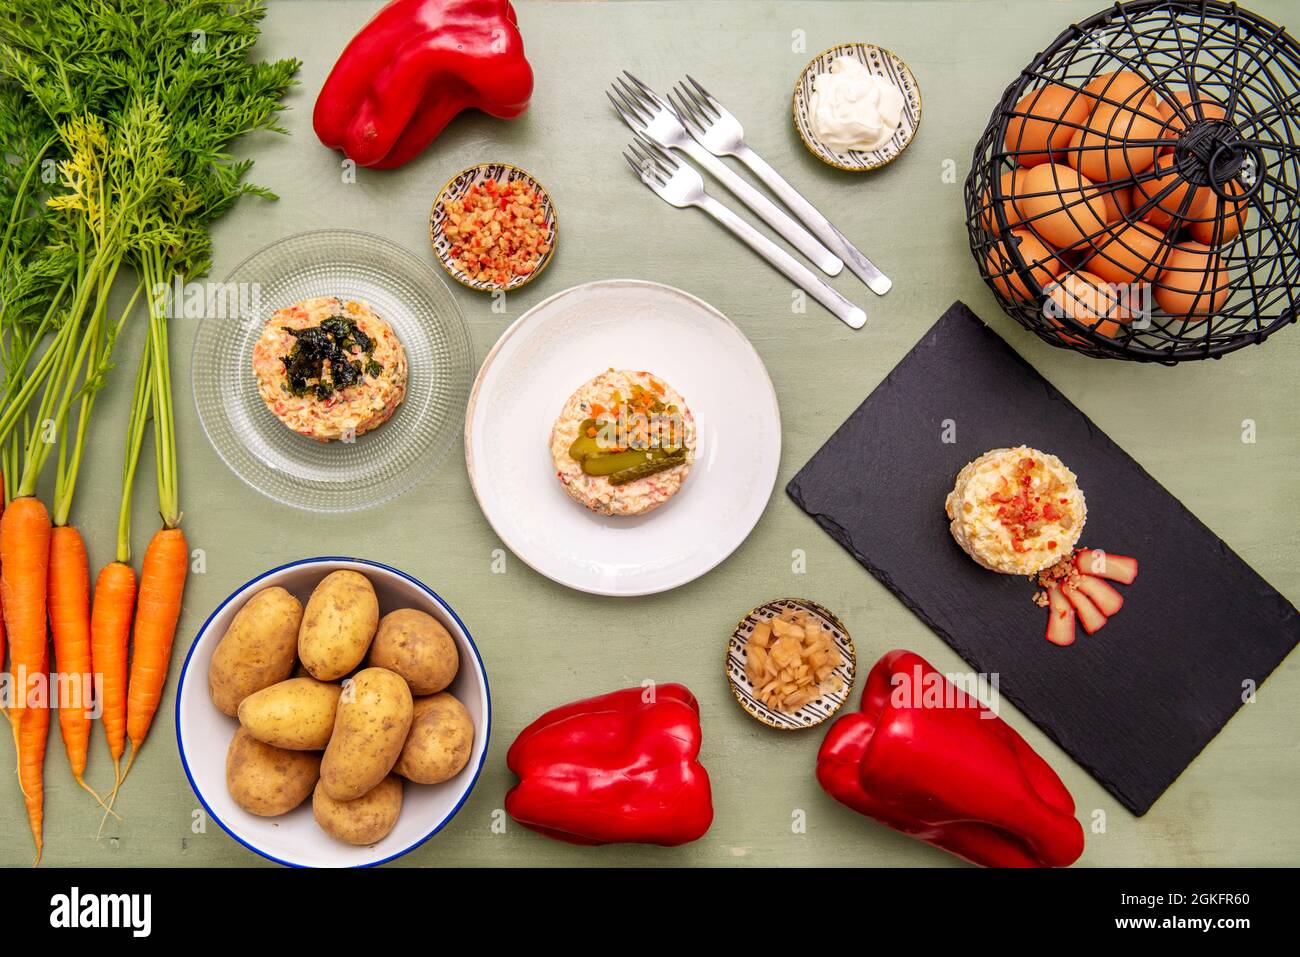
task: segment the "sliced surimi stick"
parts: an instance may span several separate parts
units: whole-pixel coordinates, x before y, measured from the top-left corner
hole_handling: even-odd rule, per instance
[[[1106,617],[1087,595],[1073,588],[1063,586],[1062,591],[1076,612],[1080,623],[1089,635],[1093,634],[1106,624]]]
[[[1133,557],[1111,554],[1101,550],[1084,549],[1079,551],[1075,559],[1076,568],[1082,573],[1108,579],[1124,584],[1130,584],[1136,579],[1138,572],[1138,561]]]
[[[1122,595],[1113,587],[1101,578],[1085,574],[1079,576],[1075,585],[1078,591],[1089,597],[1102,613],[1108,617],[1112,616],[1120,610],[1124,602]]]
[[[1075,611],[1058,586],[1054,585],[1048,588],[1048,620],[1045,637],[1052,643],[1063,646],[1074,643],[1076,635],[1075,625],[1076,615]]]

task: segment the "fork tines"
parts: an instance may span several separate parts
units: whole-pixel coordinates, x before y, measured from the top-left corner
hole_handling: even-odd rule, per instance
[[[668,108],[663,100],[641,81],[627,71],[623,71],[628,80],[617,76],[606,95],[626,122],[635,129],[644,128],[653,120],[658,112]]]
[[[628,125],[636,129],[644,126],[649,122],[650,118],[639,99],[630,91],[618,85],[620,81],[616,81],[611,91],[606,91],[607,97]]]
[[[659,107],[663,107],[663,102],[653,89],[646,84],[627,70],[623,70],[623,75],[634,84],[640,96]],[[623,83],[621,79],[616,78],[616,82]]]
[[[704,88],[688,74],[686,78],[690,85],[685,81],[677,83],[667,95],[675,111],[684,123],[696,130],[703,131],[715,120],[720,118],[721,114],[717,108],[716,102]]]
[[[674,111],[685,126],[694,133],[702,133],[706,126],[704,119],[692,106],[690,102],[686,100],[675,90],[667,92],[667,97]]]
[[[650,178],[660,185],[665,185],[678,166],[678,162],[668,153],[638,133],[635,139],[629,143],[628,147],[637,158],[634,160],[626,151],[622,154],[637,175],[643,179]]]

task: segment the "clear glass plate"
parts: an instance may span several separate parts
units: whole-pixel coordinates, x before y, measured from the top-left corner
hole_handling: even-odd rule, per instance
[[[288,237],[258,251],[238,265],[220,287],[209,287],[192,357],[193,392],[200,420],[211,444],[226,464],[250,486],[278,502],[311,511],[344,512],[375,506],[406,492],[437,468],[462,430],[472,368],[472,350],[466,323],[449,289],[428,262],[382,237],[354,230],[319,230]],[[252,348],[273,312],[309,298],[328,295],[365,302],[390,325],[406,351],[409,373],[405,399],[387,423],[348,442],[321,443],[299,435],[283,425],[261,401],[252,367]]]

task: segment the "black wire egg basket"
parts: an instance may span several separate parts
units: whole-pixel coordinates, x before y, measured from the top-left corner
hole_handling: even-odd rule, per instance
[[[1297,318],[1300,276],[1300,46],[1280,25],[1220,0],[1137,0],[1116,5],[1068,28],[1007,87],[976,147],[964,191],[970,247],[985,280],[1007,314],[1051,344],[1092,356],[1167,363],[1221,356],[1263,339]]]

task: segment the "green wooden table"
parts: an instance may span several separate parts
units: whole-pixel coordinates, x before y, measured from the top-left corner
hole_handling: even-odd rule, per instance
[[[426,256],[426,215],[435,191],[454,171],[495,159],[527,167],[549,188],[561,215],[556,261],[541,279],[508,298],[506,314],[493,313],[488,299],[454,287],[480,360],[505,327],[534,303],[573,284],[611,277],[648,278],[681,287],[720,308],[747,333],[767,364],[783,409],[784,445],[777,491],[747,543],[707,577],[664,595],[626,601],[592,597],[557,587],[509,555],[504,575],[492,573],[497,541],[470,493],[460,449],[416,489],[389,506],[352,517],[309,516],[263,499],[227,470],[203,437],[189,393],[193,320],[177,321],[174,342],[185,529],[207,566],[190,580],[167,694],[144,752],[117,804],[124,818],[95,840],[100,815],[72,780],[55,730],[47,763],[47,865],[264,865],[203,816],[176,754],[172,705],[176,673],[198,626],[229,591],[272,565],[334,550],[331,542],[346,532],[358,554],[406,569],[439,590],[470,626],[490,672],[495,718],[487,764],[472,796],[448,828],[395,866],[550,864],[959,866],[958,860],[859,817],[822,793],[812,775],[821,733],[775,734],[737,708],[721,672],[725,641],[739,615],[762,600],[794,593],[837,610],[853,634],[863,670],[888,648],[911,647],[945,671],[965,670],[962,661],[789,501],[783,485],[955,299],[964,300],[1282,593],[1300,603],[1300,421],[1294,386],[1300,331],[1285,330],[1262,348],[1174,369],[1088,360],[1044,345],[1000,313],[967,251],[961,190],[974,144],[1005,84],[1065,26],[1096,11],[1103,1],[873,2],[516,2],[537,85],[530,112],[514,123],[465,114],[419,160],[394,173],[364,171],[346,183],[339,156],[318,144],[309,123],[314,97],[338,52],[378,5],[377,0],[273,0],[259,52],[266,57],[299,56],[305,62],[285,120],[292,136],[259,135],[239,147],[256,161],[255,178],[281,195],[278,204],[245,199],[215,230],[215,279],[269,241],[312,228],[351,227],[380,233]],[[703,840],[678,849],[569,847],[504,822],[505,750],[519,729],[548,706],[649,679],[686,681],[702,701],[704,758],[715,785],[716,822]],[[609,108],[602,89],[624,67],[660,87],[690,71],[739,114],[754,145],[896,280],[892,294],[877,300],[847,273],[834,284],[870,309],[868,328],[855,334],[817,308],[793,316],[789,284],[700,214],[674,211],[633,182],[618,154],[629,133]],[[1134,818],[1009,704],[1002,713],[1062,775],[1090,832],[1081,865],[1300,864],[1299,658],[1291,657],[1143,819]],[[924,92],[919,135],[900,161],[871,175],[828,169],[806,152],[792,127],[789,104],[794,78],[813,54],[847,39],[891,47],[910,64]],[[103,397],[77,508],[96,567],[110,559],[130,375],[120,372]],[[15,778],[5,775],[0,864],[28,865],[30,841]],[[151,463],[143,465],[135,543],[140,550],[153,530]],[[99,787],[112,777],[101,732],[96,732],[88,776]],[[1296,11],[1282,0],[1250,0],[1254,10],[1282,23]],[[640,641],[610,639],[609,621],[636,619]],[[138,354],[139,328],[122,343],[123,355]],[[0,763],[12,762],[11,744],[0,734]],[[1256,442],[1243,442],[1244,421],[1254,422]]]

